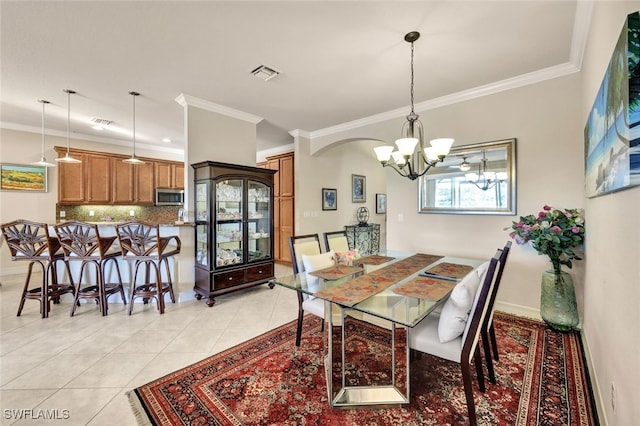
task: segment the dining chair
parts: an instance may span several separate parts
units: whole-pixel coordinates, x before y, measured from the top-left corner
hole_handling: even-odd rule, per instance
[[[486,365],[487,365],[489,380],[492,384],[496,383],[495,373],[493,366],[493,360],[497,361],[499,360],[498,350],[493,320],[495,309],[494,304],[501,281],[504,268],[512,245],[512,241],[508,241],[500,251],[500,255],[499,266],[496,275],[495,283],[489,300],[488,311],[481,328],[481,334]],[[493,359],[491,351],[493,349]]]
[[[57,238],[50,236],[48,224],[21,219],[0,225],[10,253],[12,261],[29,261],[28,270],[20,300],[17,316],[21,315],[25,303],[27,299],[40,301],[40,311],[42,318],[47,318],[51,308],[51,300],[55,304],[59,303],[61,296],[68,293],[75,295],[75,288],[68,263],[65,259]],[[69,283],[58,283],[57,261],[64,262],[69,279]],[[41,268],[42,276],[39,286],[30,288],[33,267],[37,264]]]
[[[78,308],[80,299],[87,299],[96,301],[103,316],[108,314],[108,297],[119,293],[125,305],[126,301],[118,260],[121,252],[118,246],[113,244],[116,240],[115,236],[101,236],[97,225],[79,221],[69,221],[64,223],[53,225],[65,255],[65,259],[70,262],[81,262],[74,302],[70,315],[73,316]],[[115,269],[117,282],[107,282],[107,268],[109,264]],[[95,272],[95,276],[91,276],[91,269]]]
[[[325,243],[325,247],[327,251],[333,250],[335,252],[347,252],[350,250],[345,230],[338,231],[324,232],[323,237]]]
[[[314,269],[319,269],[330,266],[335,261],[331,259],[333,253],[332,251],[322,254],[321,249],[319,236],[318,233],[289,237],[289,244],[293,271],[295,275],[304,272],[310,272]],[[301,291],[297,291],[299,306],[296,339],[296,346],[300,346],[303,319],[305,310],[307,311],[323,319],[321,328],[324,332],[324,300],[313,297],[306,294]]]
[[[479,388],[484,393],[485,388],[481,355],[477,344],[480,338],[480,330],[487,312],[489,297],[495,282],[497,266],[499,262],[500,252],[496,252],[486,266],[480,285],[473,295],[473,302],[462,335],[444,343],[441,342],[438,331],[439,322],[444,312],[444,308],[441,315],[429,315],[409,331],[409,344],[411,349],[455,362],[460,364],[470,425],[477,425],[471,369],[472,358],[475,366]]]
[[[181,239],[175,235],[161,238],[159,225],[140,221],[131,221],[116,225],[116,232],[122,252],[122,259],[134,261],[133,272],[131,276],[129,316],[132,312],[134,299],[142,297],[145,303],[152,298],[156,300],[159,313],[163,315],[165,308],[164,296],[168,293],[171,301],[175,304],[175,297],[169,262],[170,258],[180,253],[181,249]],[[143,278],[141,282],[137,282],[139,272],[143,272]],[[162,276],[162,265],[165,269],[165,277]]]

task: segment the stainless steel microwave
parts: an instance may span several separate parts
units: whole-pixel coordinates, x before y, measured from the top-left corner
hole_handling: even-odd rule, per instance
[[[182,206],[184,203],[184,189],[156,188],[155,197],[155,205],[160,206]]]

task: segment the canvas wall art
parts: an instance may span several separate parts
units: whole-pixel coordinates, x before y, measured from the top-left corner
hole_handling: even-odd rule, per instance
[[[585,129],[585,194],[590,198],[640,185],[640,13],[636,12],[628,15],[590,112]]]

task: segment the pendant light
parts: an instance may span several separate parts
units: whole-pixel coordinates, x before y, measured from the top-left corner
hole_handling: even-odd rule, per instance
[[[48,167],[55,167],[55,164],[49,163],[45,156],[45,105],[51,103],[46,100],[38,100],[38,102],[42,103],[42,137],[41,158],[39,161],[30,163],[35,166]]]
[[[454,142],[453,138],[441,138],[430,140],[430,147],[425,147],[423,140],[423,126],[414,110],[414,42],[420,38],[420,32],[412,31],[405,35],[404,40],[411,44],[411,82],[410,86],[411,108],[410,114],[406,116],[406,121],[403,126],[400,139],[395,140],[397,150],[392,146],[387,145],[374,148],[377,157],[383,167],[391,167],[402,176],[412,180],[424,175],[428,170],[444,160]]]
[[[82,161],[78,159],[74,158],[70,155],[70,100],[71,94],[77,93],[73,90],[67,89],[62,90],[68,94],[67,108],[68,112],[67,117],[67,149],[65,157],[56,158],[55,161],[59,162],[68,163],[82,163]]]
[[[136,141],[135,136],[135,98],[141,94],[135,91],[131,91],[128,93],[132,96],[133,102],[133,152],[131,157],[127,159],[123,160],[123,162],[131,164],[145,164],[145,162],[136,157],[135,152]]]

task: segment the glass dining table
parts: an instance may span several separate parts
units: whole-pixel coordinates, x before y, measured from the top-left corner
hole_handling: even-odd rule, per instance
[[[428,255],[388,250],[356,260],[353,267],[337,267],[274,278],[273,283],[325,301],[325,330],[324,359],[329,403],[333,407],[346,407],[380,405],[399,405],[408,403],[410,395],[410,360],[409,335],[411,329],[440,306],[448,297],[455,284],[475,268],[482,264],[482,260],[448,256]]]

